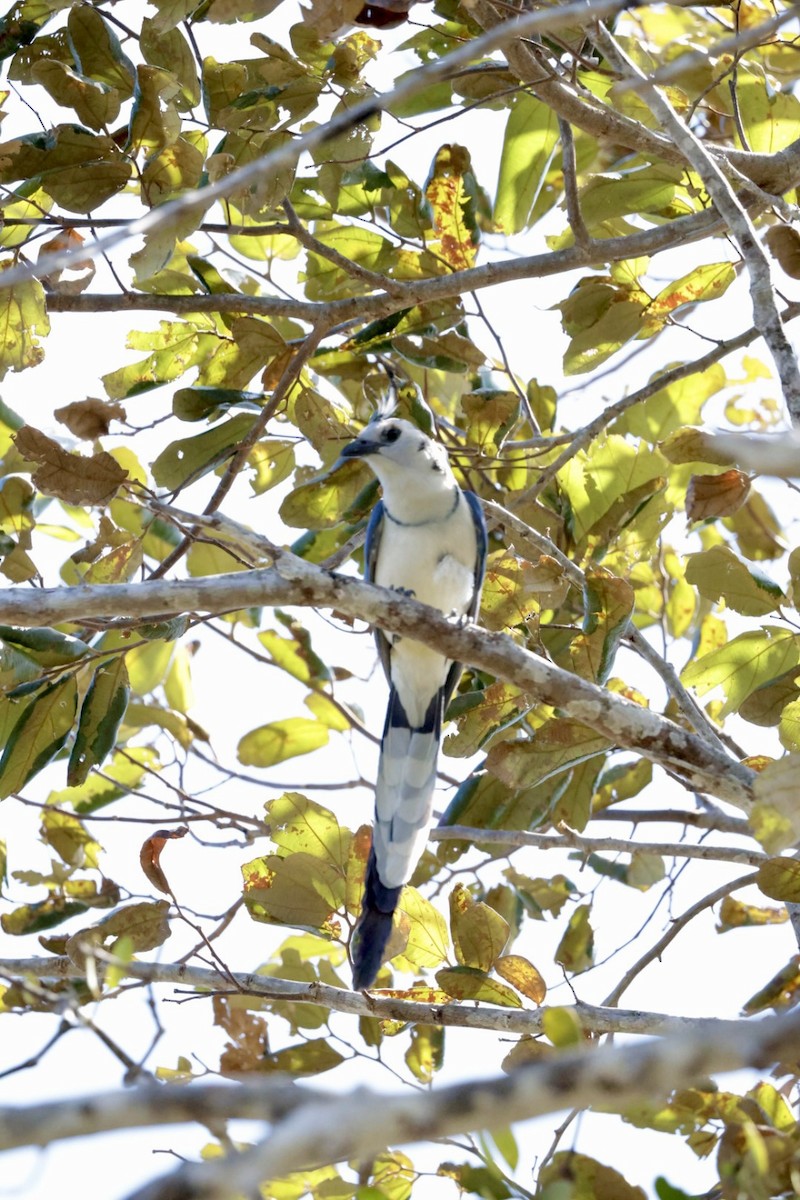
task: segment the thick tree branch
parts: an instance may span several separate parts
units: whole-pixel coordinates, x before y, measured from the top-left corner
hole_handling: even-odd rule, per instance
[[[201,1164],[185,1164],[165,1178],[136,1192],[136,1200],[163,1200],[180,1195],[185,1200],[208,1200],[237,1193],[258,1194],[258,1184],[310,1166],[349,1160],[366,1161],[387,1147],[491,1128],[569,1108],[597,1106],[618,1111],[637,1101],[661,1101],[677,1088],[697,1086],[709,1076],[745,1067],[764,1069],[777,1061],[794,1059],[800,1051],[800,1015],[796,1013],[738,1024],[735,1032],[709,1023],[693,1031],[631,1046],[606,1046],[557,1055],[551,1060],[523,1066],[510,1075],[488,1080],[471,1080],[426,1092],[377,1095],[362,1089],[348,1095],[324,1095],[268,1080],[231,1085],[199,1084],[186,1088],[147,1088],[84,1099],[79,1103],[48,1104],[0,1110],[0,1135],[13,1145],[38,1144],[95,1130],[194,1120],[206,1123],[237,1117],[275,1122],[271,1135],[244,1153]]]
[[[712,794],[745,810],[751,805],[754,773],[706,741],[653,712],[621,698],[550,663],[516,645],[511,638],[472,627],[458,628],[437,610],[393,592],[324,570],[281,550],[275,568],[209,578],[39,590],[0,589],[0,617],[4,623],[37,626],[91,618],[148,617],[195,611],[218,614],[254,605],[294,605],[333,608],[391,632],[410,637],[515,684],[608,738],[613,744],[633,749],[674,773],[691,789]]]
[[[326,1007],[333,1012],[418,1024],[491,1031],[499,1034],[536,1036],[542,1033],[546,1008],[518,1009],[488,1005],[475,1006],[456,1002],[433,1004],[379,992],[354,992],[321,983],[297,982],[254,973],[231,973],[179,963],[132,961],[118,966],[126,978],[154,985],[176,984],[212,993],[231,994],[233,986],[239,993],[275,1001],[307,1002]],[[649,1035],[690,1031],[699,1024],[706,1028],[719,1028],[733,1034],[743,1022],[678,1016],[642,1010],[599,1007],[579,1002],[569,1006],[587,1035],[614,1033]],[[49,982],[84,978],[86,971],[65,956],[0,960],[0,977],[21,981],[20,986],[24,989],[26,978]]]

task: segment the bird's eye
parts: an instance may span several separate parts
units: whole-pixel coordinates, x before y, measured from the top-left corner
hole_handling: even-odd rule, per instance
[[[398,440],[401,434],[401,430],[396,427],[390,427],[383,431],[382,440],[388,443],[392,443]]]

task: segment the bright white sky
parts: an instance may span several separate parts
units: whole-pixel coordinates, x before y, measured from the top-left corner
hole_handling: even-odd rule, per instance
[[[713,915],[706,914],[625,995],[622,1006],[690,1015],[737,1016],[740,1006],[796,949],[788,926],[716,936]],[[142,1131],[59,1145],[46,1152],[21,1152],[4,1158],[0,1197],[29,1200],[80,1194],[84,1200],[112,1200],[175,1165],[154,1150],[193,1154],[209,1139],[194,1129],[186,1133]],[[139,356],[124,350],[127,318],[54,315],[43,366],[5,381],[2,399],[32,423],[56,434],[52,409],[90,395],[103,395],[101,375]],[[213,733],[213,748],[222,763],[234,764],[236,741],[247,726],[303,712],[303,687],[228,650],[221,638],[207,634],[193,664],[197,705],[191,716]],[[586,892],[596,889],[594,912],[599,967],[572,982],[577,996],[598,1004],[629,963],[698,895],[681,877],[666,910],[663,903],[634,948],[602,965],[610,950],[638,933],[643,909],[629,902],[629,893],[558,855],[529,852],[514,858],[518,869],[549,876],[562,869]],[[481,294],[481,304],[502,335],[516,371],[560,390],[577,388],[581,379],[564,380],[559,365],[564,343],[558,314],[549,308],[565,291],[564,279],[524,282]],[[679,1141],[628,1129],[617,1118],[593,1116],[568,1133],[562,1144],[626,1167],[629,1179],[650,1190],[656,1172],[689,1191],[708,1186],[709,1173]],[[49,1052],[41,1067],[0,1080],[0,1103],[20,1103],[89,1093],[119,1084],[121,1072],[93,1033],[76,1030]],[[221,913],[239,892],[241,863],[269,849],[262,843],[247,847],[232,833],[233,846],[217,849],[185,841],[164,852],[169,878],[184,906],[200,913]],[[392,156],[419,178],[439,144],[450,139],[470,145],[482,184],[493,191],[500,151],[495,115],[471,114],[393,149]],[[584,390],[572,391],[563,420],[585,423],[605,400],[614,400],[646,379],[656,362],[697,355],[705,348],[698,337],[678,330],[660,339],[655,353],[644,353]],[[371,729],[380,732],[385,690],[375,671],[371,638],[302,613],[325,659],[346,665],[367,682],[347,696],[361,703]],[[179,1054],[195,1054],[213,1069],[223,1040],[209,1028],[209,1004],[202,999],[174,1006],[171,989],[163,988],[159,1014],[167,1030],[148,1066],[174,1066]],[[364,739],[334,736],[339,746],[332,754],[287,763],[267,775],[281,782],[374,777],[375,751]],[[138,866],[139,843],[160,824],[156,814],[151,827],[114,823],[112,808],[91,828],[107,851],[108,874],[135,893],[150,894]],[[153,1021],[138,994],[88,1013],[134,1056],[143,1053],[154,1033]],[[494,1035],[448,1031],[443,1083],[469,1074],[495,1074],[499,1058]],[[218,947],[232,970],[252,970],[283,937],[240,915]],[[55,1029],[52,1017],[6,1016],[1,1027],[0,1070],[37,1053]],[[48,866],[46,848],[30,861],[38,814],[9,800],[0,811],[0,834],[9,844],[11,868]],[[570,1003],[571,994],[551,962],[564,922],[530,925],[520,949],[540,967],[550,986],[549,1003]],[[280,540],[275,492],[253,499],[244,483],[226,505],[225,513]],[[370,817],[370,793],[350,790],[345,794],[311,792],[352,828]],[[401,1085],[385,1071],[358,1059],[334,1078],[337,1091],[358,1083],[393,1091]],[[203,53],[248,55],[242,36],[218,26],[198,27],[197,36]],[[529,1165],[546,1152],[559,1119],[550,1117],[518,1131]],[[165,408],[168,393],[159,390],[127,403],[129,419],[144,425]],[[281,788],[243,783],[234,803],[243,812],[255,812]],[[740,283],[729,293],[727,335],[749,324],[749,301]],[[30,130],[34,118],[11,98],[4,137]],[[13,939],[0,933],[0,957],[15,957],[39,951],[35,938]],[[683,798],[658,771],[657,781],[644,802],[663,807]],[[296,17],[295,5],[285,3],[263,26],[277,39]],[[63,766],[46,771],[27,795],[42,801],[50,788],[63,786]],[[702,885],[707,891],[744,870],[706,864]],[[196,941],[178,928],[161,952],[171,961]],[[616,672],[633,683],[643,679],[638,661],[621,654]],[[180,498],[183,507],[202,507],[208,496],[208,480]],[[748,728],[742,735],[750,752],[763,749],[763,732]],[[454,1197],[453,1184],[431,1181],[426,1197]],[[425,1156],[428,1164],[465,1157],[451,1147]],[[685,266],[670,264],[673,276],[697,263],[705,248],[691,247]],[[673,840],[676,826],[643,830],[641,837]],[[202,771],[185,785],[199,790],[215,783],[214,775]],[[159,315],[139,314],[131,324],[140,330],[157,325]],[[19,904],[33,896],[13,881],[8,894]],[[155,448],[165,444],[169,427],[159,426],[151,438]],[[113,9],[121,19],[140,6],[124,2]],[[284,1041],[285,1026],[275,1021],[274,1048]],[[351,1018],[339,1017],[334,1025],[346,1038]],[[735,980],[729,995],[720,995],[718,980]],[[467,765],[450,760],[443,769],[456,774]],[[725,255],[719,243],[709,250],[709,262]],[[414,63],[398,55],[397,74]],[[489,353],[495,350],[482,333],[476,333]],[[427,21],[429,11],[419,7],[414,16]],[[699,326],[704,314],[696,312],[689,323]],[[387,122],[384,142],[395,141]],[[780,580],[784,569],[767,564]],[[525,250],[542,249],[540,237]]]

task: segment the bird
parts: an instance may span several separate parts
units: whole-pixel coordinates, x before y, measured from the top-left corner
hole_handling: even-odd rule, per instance
[[[487,533],[479,497],[459,487],[443,446],[403,418],[378,415],[340,452],[340,460],[363,459],[378,479],[383,493],[368,521],[364,555],[365,580],[415,598],[461,621],[477,617],[485,570]],[[444,714],[463,667],[422,642],[374,630],[378,653],[390,689],[377,773],[375,817],[361,910],[351,942],[354,989],[365,990],[373,984],[382,962],[400,895],[424,850],[431,822],[438,753]]]

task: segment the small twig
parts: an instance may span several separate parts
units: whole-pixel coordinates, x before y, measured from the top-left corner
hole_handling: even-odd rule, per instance
[[[733,892],[754,883],[759,876],[756,872],[738,878],[720,887],[694,904],[679,917],[673,921],[663,936],[632,966],[615,986],[604,1001],[604,1005],[613,1006],[617,1004],[620,998],[637,976],[653,961],[660,958],[665,949],[696,916]]]
[[[586,227],[581,210],[578,190],[574,141],[571,124],[559,115],[558,122],[562,146],[562,165],[564,181],[564,188],[568,219],[576,244],[587,250],[592,246],[593,242]]]

